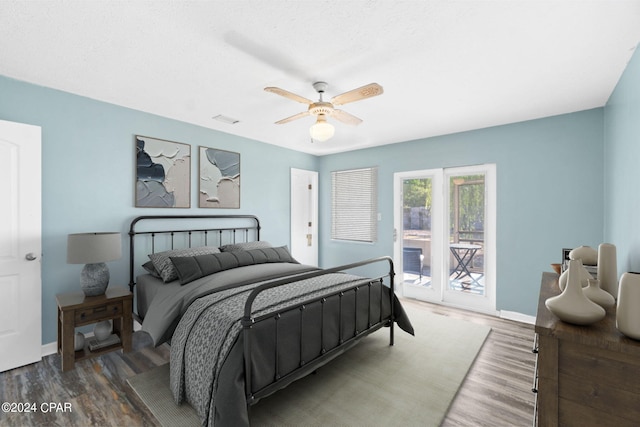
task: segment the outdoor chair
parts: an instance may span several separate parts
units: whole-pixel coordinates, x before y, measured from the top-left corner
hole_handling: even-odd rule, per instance
[[[407,273],[411,273],[418,274],[420,279],[422,279],[422,272],[424,256],[422,253],[422,248],[408,247],[403,247],[403,271]]]

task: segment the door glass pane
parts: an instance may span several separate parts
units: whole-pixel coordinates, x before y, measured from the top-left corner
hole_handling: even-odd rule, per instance
[[[403,210],[402,253],[404,280],[404,284],[426,287],[432,287],[431,276],[432,254],[431,245],[432,184],[432,178],[421,178],[417,179],[403,179]]]
[[[484,174],[479,175],[467,175],[451,176],[449,180],[449,253],[449,290],[480,295],[485,295],[484,273],[485,221],[485,183]]]

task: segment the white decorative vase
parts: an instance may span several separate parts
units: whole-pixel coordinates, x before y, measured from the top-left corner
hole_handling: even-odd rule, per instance
[[[619,331],[625,335],[636,340],[640,340],[640,273],[625,272],[621,277],[619,285],[619,291],[617,304],[616,321],[616,326]]]
[[[84,334],[80,332],[76,332],[75,335],[74,346],[74,350],[77,351],[82,350],[84,347],[85,342],[85,338]]]
[[[605,290],[615,298],[618,296],[618,286],[617,263],[616,247],[612,244],[606,243],[599,244],[598,253],[598,257],[597,278],[600,282],[601,289]]]
[[[111,335],[111,323],[109,320],[105,320],[98,323],[94,326],[94,334],[95,338],[99,341],[103,341]]]
[[[561,320],[570,323],[578,325],[588,325],[596,322],[604,318],[606,314],[605,309],[588,299],[583,292],[581,282],[581,276],[582,262],[579,260],[569,260],[568,277],[566,286],[563,292],[559,295],[554,297],[548,298],[545,302],[546,307]]]
[[[575,260],[581,260],[584,265],[596,265],[598,261],[598,251],[590,246],[582,246],[572,249],[569,254],[569,258]]]
[[[599,280],[595,279],[589,279],[588,281],[589,285],[585,288],[583,288],[583,293],[592,301],[606,309],[614,306],[616,302],[614,297],[607,292],[601,289],[599,284]]]
[[[593,277],[581,262],[579,269],[580,284],[583,288],[588,286],[588,281],[594,279]],[[562,292],[565,289],[567,282],[569,271],[568,267],[561,275],[559,279],[559,286]]]

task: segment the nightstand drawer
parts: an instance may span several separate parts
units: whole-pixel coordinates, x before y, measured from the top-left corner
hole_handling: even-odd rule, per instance
[[[122,301],[119,302],[101,305],[83,309],[76,310],[75,315],[75,320],[76,324],[109,318],[113,316],[121,316],[123,312]]]

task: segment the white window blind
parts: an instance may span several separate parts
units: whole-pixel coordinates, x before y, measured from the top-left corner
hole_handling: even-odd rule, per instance
[[[377,167],[353,170],[337,171],[332,172],[332,239],[368,242],[377,242]]]

